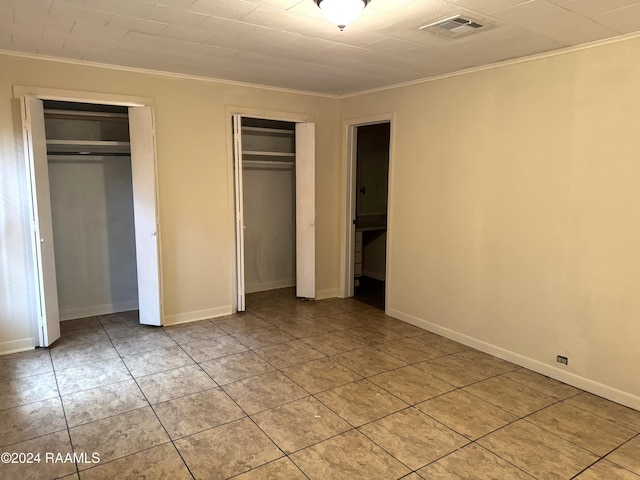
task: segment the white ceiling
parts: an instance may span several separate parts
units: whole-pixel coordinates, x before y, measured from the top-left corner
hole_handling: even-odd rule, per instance
[[[360,19],[341,32],[324,18],[313,0],[0,0],[0,49],[34,54],[186,74],[315,92],[341,95],[431,77],[464,69],[640,31],[640,0],[371,0]],[[441,39],[418,30],[418,26],[461,12],[496,26],[457,40]]]

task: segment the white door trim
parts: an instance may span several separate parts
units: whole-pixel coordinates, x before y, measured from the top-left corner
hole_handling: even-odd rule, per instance
[[[355,216],[356,151],[357,139],[355,134],[358,127],[382,123],[390,123],[389,168],[387,218],[386,273],[385,293],[388,300],[391,275],[391,269],[393,220],[392,216],[394,151],[395,141],[395,113],[385,113],[376,115],[345,120],[343,130],[344,134],[343,151],[344,165],[343,170],[344,174],[343,183],[341,222],[341,228],[340,297],[345,298],[353,296],[355,226],[353,223]]]

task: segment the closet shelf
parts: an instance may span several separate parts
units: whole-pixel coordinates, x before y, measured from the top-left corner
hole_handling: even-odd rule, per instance
[[[106,153],[115,154],[130,154],[130,142],[116,141],[79,140],[53,140],[47,139],[47,152],[54,154],[58,153],[81,154],[87,155],[92,154]]]
[[[292,161],[274,161],[262,160],[264,161],[256,160],[244,160],[242,165],[251,166],[290,166],[292,167],[296,164]]]
[[[124,113],[98,112],[69,110],[49,109],[45,109],[44,112],[45,118],[75,119],[96,119],[117,120],[128,121],[128,114]]]
[[[291,130],[283,129],[278,129],[261,127],[257,127],[243,126],[242,129],[243,132],[252,132],[261,134],[266,135],[288,135],[292,136],[295,135],[295,131]]]
[[[243,150],[243,156],[251,156],[274,157],[295,157],[295,153],[287,152],[260,151],[249,151]]]

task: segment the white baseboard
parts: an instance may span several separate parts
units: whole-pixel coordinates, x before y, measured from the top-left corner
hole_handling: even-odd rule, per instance
[[[291,287],[295,285],[295,279],[285,279],[287,280],[282,280],[266,282],[262,282],[257,284],[247,285],[245,289],[246,293],[252,293],[271,290],[283,288]]]
[[[338,296],[339,290],[336,288],[332,288],[334,289],[330,289],[320,290],[316,291],[316,300],[320,300],[339,297]]]
[[[187,323],[228,315],[232,313],[232,309],[231,305],[226,305],[226,306],[203,310],[169,315],[165,315],[164,320],[164,325],[166,326]]]
[[[369,270],[363,269],[362,275],[368,277],[381,281],[386,281],[386,277],[384,273],[381,273]]]
[[[640,397],[616,388],[558,368],[531,358],[446,328],[428,321],[394,309],[389,308],[386,314],[419,327],[441,335],[447,338],[508,361],[589,392],[640,411]]]
[[[37,339],[31,338],[24,338],[20,339],[11,341],[0,342],[0,355],[5,355],[25,351],[32,350],[36,347],[37,343]]]
[[[62,321],[95,316],[134,310],[138,310],[138,300],[133,301],[86,307],[72,309],[60,310],[60,320]]]

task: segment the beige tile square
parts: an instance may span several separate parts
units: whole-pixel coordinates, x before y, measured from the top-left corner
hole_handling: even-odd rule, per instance
[[[619,466],[605,460],[602,460],[597,463],[577,476],[574,480],[640,480],[640,475],[637,475]]]
[[[370,381],[383,388],[404,401],[410,404],[421,402],[433,397],[450,391],[454,389],[452,385],[448,384],[425,372],[412,366],[408,366],[369,377]]]
[[[95,344],[87,344],[75,346],[74,345],[62,346],[55,346],[51,347],[50,352],[54,367],[57,372],[65,369],[77,367],[84,364],[108,360],[118,358],[119,354],[110,342],[102,342]]]
[[[279,325],[279,328],[290,335],[297,338],[301,338],[328,333],[334,330],[331,326],[316,319],[310,318],[306,319],[284,323]]]
[[[122,359],[129,370],[132,376],[136,378],[192,364],[195,363],[178,345],[170,347],[157,349],[138,354],[125,355]]]
[[[404,338],[403,335],[397,333],[392,330],[376,325],[369,325],[345,330],[344,332],[362,342],[370,345],[374,345]]]
[[[407,407],[406,403],[388,393],[376,385],[366,380],[356,382],[341,386],[315,395],[317,399],[354,426],[359,426],[395,412]]]
[[[465,345],[442,336],[434,334],[422,334],[424,335],[413,337],[418,341],[449,354],[454,354],[471,350],[471,348]]]
[[[0,416],[0,446],[5,446],[64,429],[67,427],[61,402],[59,398],[55,398],[39,402],[3,410]]]
[[[261,312],[278,311],[276,310],[282,309],[284,305],[271,297],[269,298],[263,298],[249,299],[247,302],[246,312],[250,314],[255,314]]]
[[[277,368],[282,368],[303,363],[324,357],[325,355],[299,340],[271,346],[255,350],[258,355]]]
[[[245,416],[244,412],[222,391],[216,388],[193,394],[157,404],[153,407],[161,422],[168,432],[171,438],[175,439],[194,434],[241,418]]]
[[[366,347],[367,345],[344,333],[338,331],[310,337],[303,338],[302,341],[323,353],[326,355],[334,355],[360,348]]]
[[[242,314],[238,315],[233,315],[229,317],[225,317],[218,319],[213,319],[212,323],[229,334],[252,330],[260,328],[270,327],[272,325],[264,320],[252,314]]]
[[[10,379],[4,382],[0,383],[0,410],[57,397],[58,395],[58,390],[54,373],[43,373],[37,375]]]
[[[504,373],[519,369],[520,367],[514,364],[477,350],[468,350],[458,353],[456,353],[455,356],[476,366],[492,372],[498,374]]]
[[[340,313],[339,309],[324,301],[298,301],[293,308],[302,313],[311,317],[323,317],[338,313]]]
[[[278,310],[265,312],[260,312],[256,313],[256,317],[257,316],[273,325],[277,325],[288,322],[307,319],[312,318],[292,308],[288,307],[284,307]]]
[[[199,363],[239,352],[246,351],[246,347],[230,336],[221,336],[210,339],[198,341],[181,345],[182,349],[195,361]]]
[[[388,319],[381,322],[380,325],[386,329],[393,331],[405,337],[416,337],[421,336],[425,333],[424,329],[413,325],[406,322],[389,317]]]
[[[67,395],[81,391],[95,388],[131,379],[129,372],[120,358],[112,359],[85,364],[75,367],[66,369],[56,374],[58,386],[61,395]]]
[[[554,399],[520,384],[503,377],[493,377],[478,383],[465,387],[464,391],[481,398],[517,416],[522,417],[545,407],[556,402]]]
[[[425,371],[446,382],[458,387],[463,387],[486,379],[495,375],[493,372],[475,366],[453,355],[451,355],[415,364],[415,367]]]
[[[291,460],[312,480],[395,479],[411,472],[410,470],[357,431],[353,430],[345,433],[302,450],[290,456]]]
[[[287,454],[294,452],[351,429],[350,425],[332,412],[321,403],[312,397],[306,397],[257,414],[251,417],[265,433]]]
[[[317,318],[322,322],[330,327],[335,330],[343,330],[361,327],[366,326],[367,322],[363,319],[359,319],[348,313],[338,313],[329,316],[319,317]]]
[[[102,329],[102,326],[97,316],[90,316],[92,317],[87,317],[69,320],[64,320],[60,322],[60,328],[62,333],[64,333],[79,330],[93,330]]]
[[[178,397],[217,387],[216,383],[204,372],[196,365],[191,365],[142,377],[137,380],[140,387],[148,400],[152,404],[170,400]]]
[[[334,356],[333,359],[344,365],[358,374],[366,377],[402,367],[406,365],[406,363],[396,358],[373,347],[369,347],[361,349],[355,350]]]
[[[458,390],[431,399],[415,406],[421,411],[436,419],[467,438],[474,440],[518,419],[519,418],[479,398],[462,391]]]
[[[164,332],[174,340],[178,344],[183,344],[201,340],[205,340],[225,335],[227,334],[221,329],[208,320],[204,320],[187,324],[165,327],[163,328]]]
[[[99,453],[101,464],[169,442],[169,438],[150,407],[145,407],[94,422],[70,428],[71,439],[76,452],[87,452],[90,458],[92,453]],[[78,466],[81,471],[94,465],[80,462]]]
[[[606,457],[610,461],[627,469],[639,475],[640,475],[640,435],[639,435],[618,448]]]
[[[0,356],[0,382],[4,382],[13,379],[54,372],[48,349],[38,349],[29,351]]]
[[[313,361],[303,364],[285,368],[281,371],[310,393],[316,393],[363,378],[341,364],[329,358],[323,358],[318,360]]]
[[[101,320],[104,329],[112,340],[148,333],[155,331],[158,327],[140,324],[138,320],[116,320],[107,322]]]
[[[571,478],[597,460],[596,456],[585,450],[563,439],[524,420],[519,420],[477,441],[477,443],[536,478]]]
[[[255,376],[270,372],[276,370],[273,366],[252,352],[243,352],[214,359],[200,364],[201,368],[211,376],[219,385],[223,385]]]
[[[624,442],[635,436],[634,432],[611,421],[597,416],[566,403],[560,403],[541,410],[528,417],[528,421],[573,443],[600,456],[605,455]]]
[[[192,477],[173,444],[167,443],[135,454],[106,463],[82,472],[82,480],[142,479],[152,479],[191,480]]]
[[[287,458],[282,458],[235,477],[234,480],[275,480],[279,479],[294,480],[306,480],[307,478],[293,462]]]
[[[120,338],[113,339],[112,341],[116,349],[121,356],[132,355],[154,350],[176,346],[176,343],[161,329],[159,328],[152,331]]]
[[[295,338],[276,327],[272,326],[233,334],[233,337],[247,347],[251,349],[259,348],[295,340]]]
[[[611,420],[620,425],[640,433],[640,411],[632,409],[587,392],[583,392],[576,396],[569,398],[566,402],[600,417]]]
[[[269,373],[228,384],[223,387],[225,392],[235,401],[250,415],[309,395],[307,392],[280,372]]]
[[[469,443],[467,439],[431,418],[412,408],[408,408],[361,427],[360,431],[390,454],[413,470],[420,468],[433,461]]]
[[[527,369],[522,368],[518,370],[504,374],[504,377],[529,387],[557,400],[562,400],[575,395],[581,392],[581,390],[566,384]]]
[[[179,440],[175,442],[176,446],[196,480],[205,479],[209,480],[226,479],[282,457],[282,453],[250,419],[246,418],[205,431]]]
[[[72,453],[72,450],[67,429],[11,445],[10,447],[1,448],[0,452],[33,454],[32,463],[7,463],[3,462],[0,466],[0,476],[4,479],[41,480],[55,479],[76,473],[76,462],[55,462],[47,459],[47,454],[61,454],[63,457]],[[39,455],[39,461],[35,460],[37,455]]]
[[[120,382],[63,396],[62,399],[68,423],[70,427],[79,425],[133,410],[148,406],[148,402],[133,379]]]
[[[403,339],[377,345],[378,349],[395,357],[409,364],[415,363],[447,355],[442,351],[432,347],[412,338]]]
[[[422,478],[432,480],[493,480],[497,479],[514,480],[535,480],[530,475],[476,444],[471,444],[450,454],[418,471]]]
[[[65,346],[63,347],[78,346],[84,344],[93,344],[103,342],[109,342],[110,339],[105,330],[99,324],[98,327],[90,328],[79,328],[68,331],[61,331],[61,338],[56,342],[56,346],[58,347]]]

